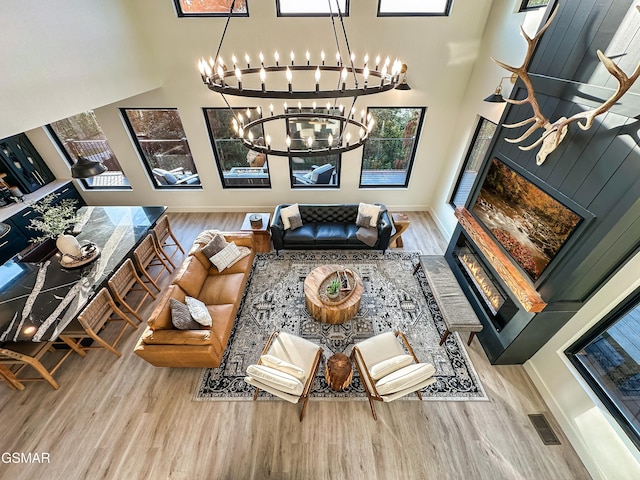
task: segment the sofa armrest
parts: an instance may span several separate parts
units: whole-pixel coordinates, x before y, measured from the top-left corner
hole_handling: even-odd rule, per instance
[[[389,247],[390,239],[393,227],[391,219],[385,206],[381,205],[383,209],[381,214],[380,219],[378,226],[378,237],[377,248],[384,250]]]
[[[254,238],[254,234],[251,232],[222,232],[223,235],[228,242],[232,241],[238,246],[244,246],[249,248],[253,251],[255,251]]]
[[[287,204],[281,204],[276,207],[274,212],[270,226],[271,236],[274,247],[276,251],[284,248],[284,232],[285,234],[284,224],[281,217],[281,209],[290,206]]]

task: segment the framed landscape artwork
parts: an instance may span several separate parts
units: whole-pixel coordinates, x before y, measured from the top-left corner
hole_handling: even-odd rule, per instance
[[[472,209],[474,214],[488,229],[494,237],[535,283],[540,276],[580,225],[584,218],[557,200],[495,157],[492,161],[476,202]]]

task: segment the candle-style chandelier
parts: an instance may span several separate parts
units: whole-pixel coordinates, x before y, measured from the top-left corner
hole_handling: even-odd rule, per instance
[[[203,81],[209,89],[220,94],[233,114],[233,127],[236,134],[246,147],[256,152],[282,156],[311,157],[344,153],[364,145],[374,124],[374,120],[362,110],[358,116],[355,107],[355,102],[359,96],[381,93],[395,88],[399,85],[403,64],[398,58],[392,62],[389,57],[370,58],[368,54],[363,57],[360,66],[356,66],[356,56],[351,50],[339,5],[333,0],[328,0],[330,17],[337,48],[335,59],[329,60],[322,50],[319,55],[313,55],[307,50],[298,62],[293,50],[285,60],[275,51],[272,64],[261,52],[252,60],[248,53],[241,60],[232,54],[229,63],[225,63],[220,52],[235,3],[233,0],[215,57],[199,60],[198,67]],[[268,113],[261,109],[247,110],[245,115],[235,113],[226,99],[226,95],[267,100],[284,100],[281,114],[279,107],[277,113],[271,102]],[[253,132],[264,131],[265,125],[280,121],[285,121],[286,134],[272,142],[271,135],[258,135]],[[295,129],[300,123],[320,125],[320,131],[313,134],[306,134]],[[345,47],[341,50],[335,18],[340,22]],[[346,106],[338,100],[352,97],[351,105]],[[312,105],[302,105],[301,100],[314,100]],[[332,1],[337,7],[337,15],[332,12]],[[346,55],[341,51],[346,49]]]

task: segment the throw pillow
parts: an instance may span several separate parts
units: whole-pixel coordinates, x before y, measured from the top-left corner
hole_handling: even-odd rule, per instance
[[[185,296],[185,301],[191,316],[196,322],[203,326],[207,326],[208,327],[212,326],[212,319],[210,314],[205,304],[201,301],[195,298],[189,296]]]
[[[371,217],[370,215],[366,215],[359,211],[357,217],[356,221],[356,225],[359,227],[369,227],[371,223]]]
[[[210,257],[210,261],[215,265],[217,269],[221,272],[226,268],[236,261],[241,255],[235,242],[230,242],[225,248],[216,254]]]
[[[433,365],[423,363],[415,364],[415,363],[404,367],[378,380],[375,385],[377,390],[380,395],[385,395],[398,392],[418,385],[431,377],[435,374],[435,369]]]
[[[215,234],[211,241],[206,244],[201,250],[206,256],[208,258],[210,258],[224,249],[228,244],[225,238],[219,234]]]
[[[285,230],[291,229],[291,223],[290,221],[291,217],[300,216],[299,207],[297,203],[281,209],[280,213],[283,223]]]
[[[362,213],[364,215],[370,216],[371,218],[369,226],[373,227],[377,227],[378,222],[381,211],[381,206],[363,203],[362,202],[359,204],[358,213]]]
[[[243,246],[237,246],[239,252],[239,256],[229,264],[226,268],[230,268],[242,259],[251,254],[251,250],[249,247]]]
[[[171,320],[174,327],[180,330],[201,329],[201,325],[192,318],[189,309],[186,305],[171,297],[170,302]]]
[[[370,375],[373,380],[377,380],[401,368],[414,363],[414,358],[410,355],[406,354],[402,354],[390,358],[373,365],[370,369]]]
[[[296,215],[289,218],[290,224],[290,230],[294,230],[303,226],[302,220],[300,214]]]
[[[262,364],[268,367],[273,368],[280,371],[291,375],[297,378],[301,381],[305,381],[305,372],[302,368],[290,363],[283,360],[273,355],[265,354],[260,357]]]
[[[267,385],[272,386],[278,390],[295,395],[300,395],[305,387],[300,380],[293,376],[275,369],[261,365],[250,365],[247,369],[247,374],[250,376]]]

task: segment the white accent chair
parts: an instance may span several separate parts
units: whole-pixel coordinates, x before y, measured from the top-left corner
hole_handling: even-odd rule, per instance
[[[302,409],[300,415],[300,422],[303,419],[307,404],[322,356],[322,348],[315,344],[299,337],[283,332],[274,332],[270,337],[257,364],[248,366],[245,382],[257,387],[253,398],[255,402],[261,389],[292,403],[302,403]]]
[[[354,345],[351,356],[357,368],[368,398],[374,419],[378,420],[373,401],[389,402],[413,392],[417,392],[418,398],[423,399],[419,390],[437,381],[433,377],[435,370],[432,364],[420,363],[403,333],[398,331],[382,333]],[[398,337],[402,340],[409,354],[403,349]]]

